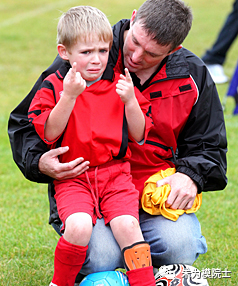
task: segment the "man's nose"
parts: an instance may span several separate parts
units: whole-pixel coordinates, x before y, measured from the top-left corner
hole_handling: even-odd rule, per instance
[[[136,48],[133,53],[132,56],[132,61],[136,63],[138,63],[142,60],[143,56],[143,50],[140,48]]]

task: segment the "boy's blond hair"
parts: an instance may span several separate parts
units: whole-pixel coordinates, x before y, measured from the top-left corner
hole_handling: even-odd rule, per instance
[[[61,44],[65,46],[68,50],[79,40],[84,42],[97,36],[100,41],[110,42],[110,48],[111,48],[113,37],[112,29],[109,21],[104,13],[98,9],[94,7],[88,6],[78,6],[70,9],[60,17],[58,24],[57,31],[57,44]]]

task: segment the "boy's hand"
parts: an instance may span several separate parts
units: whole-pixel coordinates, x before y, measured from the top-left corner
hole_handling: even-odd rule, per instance
[[[85,90],[86,86],[86,82],[81,76],[80,72],[77,72],[76,70],[77,64],[78,63],[74,62],[71,69],[69,70],[64,79],[63,84],[63,95],[66,96],[70,97],[73,99],[75,99]]]
[[[125,68],[125,76],[121,74],[117,84],[116,85],[116,91],[120,97],[123,103],[126,104],[130,102],[132,99],[134,102],[135,97],[134,90],[134,86],[129,72],[127,68]]]

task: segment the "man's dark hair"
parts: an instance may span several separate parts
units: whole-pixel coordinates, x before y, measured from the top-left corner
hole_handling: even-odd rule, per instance
[[[163,46],[171,45],[171,51],[180,45],[184,40],[188,34],[190,29],[191,29],[193,17],[192,13],[191,8],[186,5],[183,1],[177,0],[146,0],[141,6],[138,10],[135,18],[132,24],[139,21],[142,26],[153,39],[159,44]]]

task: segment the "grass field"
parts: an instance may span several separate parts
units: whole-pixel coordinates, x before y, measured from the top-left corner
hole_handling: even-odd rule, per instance
[[[2,0],[0,4],[0,128],[0,236],[0,285],[7,286],[48,285],[51,279],[53,271],[53,255],[58,236],[48,224],[48,218],[49,208],[47,194],[47,186],[30,182],[25,179],[13,162],[7,132],[7,124],[10,112],[27,94],[42,71],[51,64],[56,55],[56,30],[57,20],[61,12],[68,10],[71,6],[82,5],[92,5],[104,10],[112,25],[122,18],[129,18],[133,9],[137,9],[143,2],[143,0],[126,1],[122,0],[80,0],[76,1],[72,0],[65,1],[59,0],[21,0]],[[237,285],[238,259],[238,198],[237,194],[238,188],[238,117],[231,115],[234,104],[233,98],[228,98],[225,111],[225,116],[229,146],[228,159],[228,176],[229,182],[227,188],[222,192],[205,193],[203,197],[203,204],[197,215],[201,223],[202,231],[207,240],[208,252],[204,255],[199,257],[194,266],[200,269],[215,269],[222,271],[229,270],[231,278],[209,279],[209,285]],[[227,14],[231,8],[232,0],[187,0],[194,12],[194,20],[192,30],[183,45],[199,56],[212,44]],[[238,58],[238,41],[236,40],[229,52],[224,66],[226,74],[231,78]],[[229,84],[217,85],[220,98],[223,100]]]

